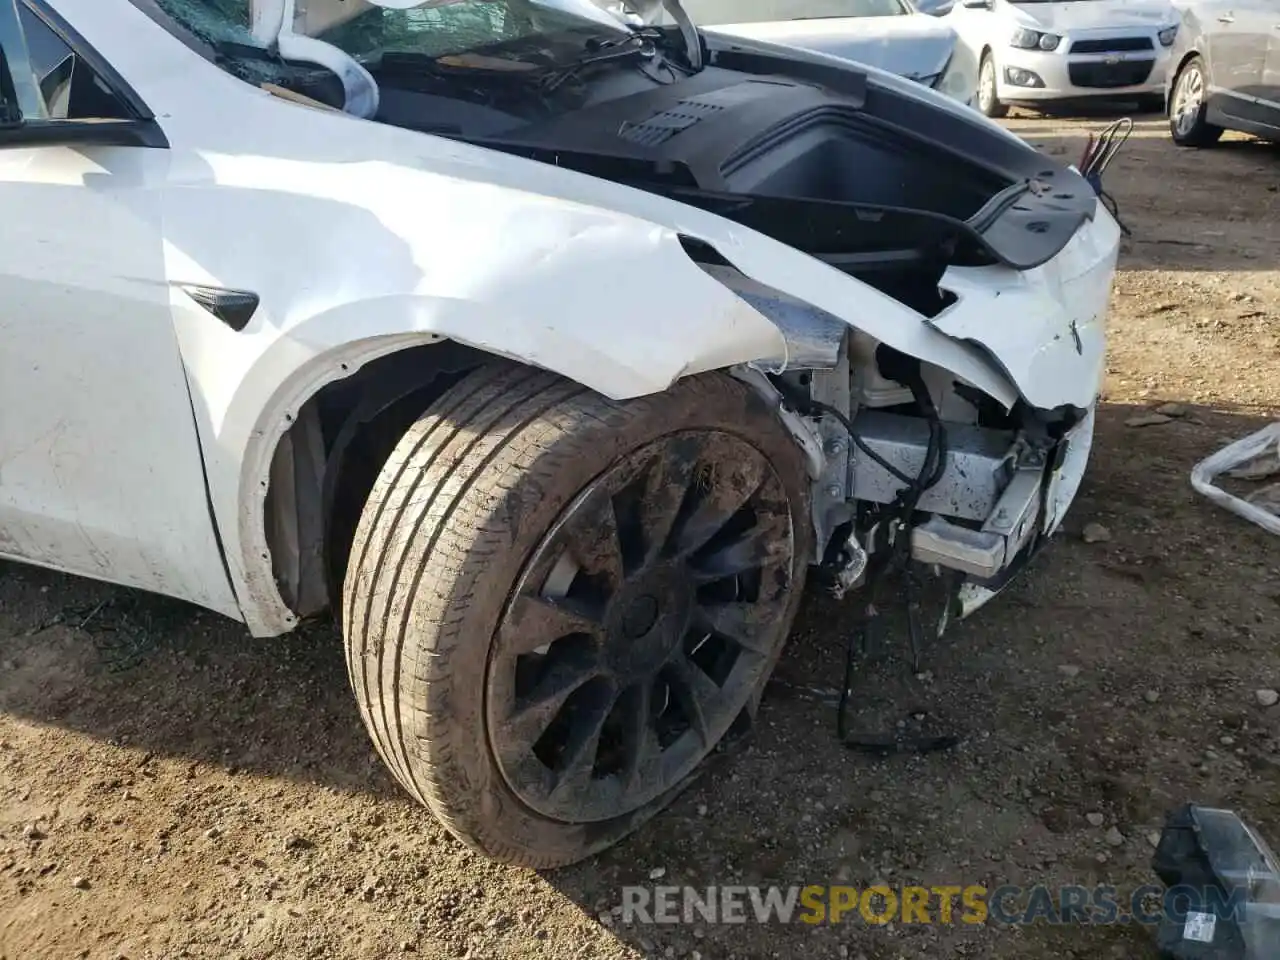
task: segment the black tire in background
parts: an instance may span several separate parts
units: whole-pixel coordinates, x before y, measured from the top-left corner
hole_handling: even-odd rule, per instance
[[[736,720],[752,714],[794,618],[811,552],[807,478],[798,449],[767,404],[745,385],[720,373],[687,378],[658,395],[617,403],[554,375],[505,362],[475,370],[440,397],[408,432],[382,470],[360,519],[345,580],[343,621],[351,679],[367,729],[395,777],[460,839],[495,859],[542,869],[572,863],[613,844],[672,801]]]

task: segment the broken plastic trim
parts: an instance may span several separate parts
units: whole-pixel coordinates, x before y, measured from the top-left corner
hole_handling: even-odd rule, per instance
[[[681,242],[686,252],[703,271],[723,285],[776,326],[784,338],[784,356],[759,358],[751,364],[766,373],[777,374],[793,369],[831,369],[837,366],[844,349],[845,340],[850,328],[838,318],[797,298],[748,277],[731,264],[710,245],[682,235]]]

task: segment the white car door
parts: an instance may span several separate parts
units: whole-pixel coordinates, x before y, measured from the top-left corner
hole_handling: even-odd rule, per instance
[[[169,159],[161,131],[119,78],[40,0],[0,0],[0,41],[13,81],[0,98],[21,108],[0,119],[0,365],[0,556],[176,596],[237,616],[211,516],[190,395],[172,324],[163,245],[161,206]]]

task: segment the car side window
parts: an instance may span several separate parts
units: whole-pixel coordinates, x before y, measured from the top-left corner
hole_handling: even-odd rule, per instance
[[[27,56],[46,111],[45,120],[128,120],[132,115],[113,90],[49,23],[25,2],[19,5],[19,19],[26,42]]]

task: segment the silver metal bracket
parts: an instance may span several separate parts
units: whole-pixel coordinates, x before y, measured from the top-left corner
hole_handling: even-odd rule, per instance
[[[831,592],[835,599],[840,600],[851,590],[861,585],[866,576],[869,560],[867,552],[852,531],[842,547],[843,565],[835,572]]]

